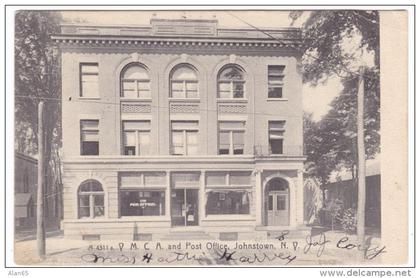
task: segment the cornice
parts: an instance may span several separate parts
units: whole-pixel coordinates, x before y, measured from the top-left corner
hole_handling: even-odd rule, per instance
[[[275,49],[286,49],[299,51],[301,44],[300,40],[281,40],[277,41],[272,39],[258,39],[218,38],[207,39],[209,38],[177,37],[172,38],[166,37],[136,37],[108,36],[76,35],[55,35],[51,38],[62,47],[80,46],[89,47],[128,47],[139,46],[144,47],[175,48],[179,47],[200,48],[221,48],[246,49],[253,48],[274,50]]]

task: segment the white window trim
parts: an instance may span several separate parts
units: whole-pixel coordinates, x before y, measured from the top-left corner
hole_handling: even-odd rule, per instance
[[[134,132],[135,134],[135,156],[146,156],[139,153],[140,149],[140,145],[141,141],[139,139],[139,133],[143,133],[147,132],[149,136],[149,148],[150,146],[150,139],[151,130],[150,128],[136,129],[124,129],[124,121],[122,124],[123,135],[124,137],[125,132]],[[126,147],[123,141],[123,153],[125,152],[124,148]],[[142,120],[137,120],[140,121]],[[150,121],[149,123],[151,124]],[[123,139],[124,141],[124,138]]]
[[[245,135],[244,138],[244,145],[243,154],[234,154],[234,150],[233,133],[237,131],[242,132],[244,135],[246,130],[245,126],[242,128],[220,128],[220,122],[219,125],[218,135],[220,135],[221,132],[229,132],[229,154],[219,154],[217,155],[228,156],[235,156],[244,155],[245,153]],[[218,148],[218,153],[220,149],[220,143],[219,141]],[[237,122],[241,122],[243,121],[239,121]]]
[[[220,100],[242,100],[246,99],[246,81],[244,80],[218,80],[217,87],[218,85],[217,92],[218,94],[217,99]],[[229,90],[230,95],[229,98],[224,98],[220,97],[220,83],[229,83],[230,87],[230,92]],[[234,98],[234,83],[242,83],[243,85],[243,96],[240,98]]]
[[[200,99],[199,82],[198,80],[171,80],[171,86],[170,90],[171,92],[169,100],[170,99],[181,99],[179,100],[190,99],[195,100]],[[197,96],[192,98],[188,98],[187,95],[187,88],[186,84],[187,82],[190,83],[195,83],[197,84],[197,88],[196,93],[197,91]],[[182,81],[183,91],[182,89],[183,97],[174,97],[173,94],[173,88],[172,84],[175,83],[181,83]]]
[[[180,129],[174,129],[172,126],[172,119],[171,122],[171,143],[170,141],[171,147],[171,155],[175,155],[175,156],[179,155],[184,156],[195,156],[193,155],[188,154],[187,149],[187,132],[193,132],[197,133],[197,137],[199,134],[199,122],[197,122],[197,127],[192,127],[187,129],[183,128],[184,129],[178,128]],[[182,132],[183,136],[183,140],[182,144],[183,152],[182,154],[174,154],[173,148],[174,148],[172,139],[173,133],[174,131],[178,132]],[[197,149],[198,147],[198,142],[197,144]]]

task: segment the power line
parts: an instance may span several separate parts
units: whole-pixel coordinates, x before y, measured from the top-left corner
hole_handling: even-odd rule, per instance
[[[82,100],[74,99],[76,100],[70,99],[72,100],[63,100],[69,102],[84,103],[90,104],[89,103],[120,106],[123,103],[119,102],[110,102],[95,100]],[[53,102],[61,102],[62,100],[63,99],[58,98],[48,97],[34,97],[21,95],[17,95],[14,97],[21,98],[27,98],[35,100],[45,100]],[[279,114],[277,113],[255,112],[244,112],[242,113],[234,113],[237,114],[255,115],[268,116],[279,116]],[[205,112],[218,112],[218,109],[208,109],[199,108],[196,110],[200,111]],[[164,106],[150,105],[150,107],[160,109],[170,109],[170,106]],[[297,116],[287,116],[287,118],[296,118],[300,119],[303,117]],[[350,95],[354,96],[354,94],[347,94],[345,95]],[[141,101],[141,99],[138,100]]]

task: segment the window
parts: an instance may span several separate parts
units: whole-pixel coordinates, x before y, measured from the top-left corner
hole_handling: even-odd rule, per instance
[[[96,63],[84,63],[80,64],[80,95],[81,97],[92,98],[97,98],[99,97],[98,76],[98,64]]]
[[[171,155],[196,155],[198,152],[198,121],[172,121],[172,138]]]
[[[97,120],[81,120],[80,122],[81,136],[81,155],[99,155],[99,121]]]
[[[225,122],[219,122],[219,155],[239,155],[244,153],[244,142],[245,122],[223,121]]]
[[[269,121],[269,150],[270,154],[283,154],[283,143],[285,128],[285,121]]]
[[[84,182],[79,186],[78,195],[78,217],[82,218],[91,217],[89,218],[99,217],[104,215],[104,193],[102,187],[100,183],[94,180],[89,180]]]
[[[206,186],[211,187],[215,186],[219,187],[244,186],[249,186],[251,183],[251,172],[247,171],[234,171],[230,172],[207,172],[206,175]]]
[[[151,98],[150,81],[149,75],[147,71],[143,66],[136,64],[132,64],[123,70],[121,81],[121,97],[128,98]]]
[[[218,77],[218,98],[224,99],[239,98],[244,98],[244,86],[245,82],[244,75],[243,71],[238,67],[233,65],[231,65],[222,69]]]
[[[169,97],[176,98],[199,98],[198,86],[198,82],[197,73],[195,69],[188,65],[181,65],[176,68],[171,74],[170,80],[171,96]]]
[[[234,171],[230,172],[206,172],[206,188],[207,195],[206,214],[210,215],[233,214],[250,214],[250,205],[252,197],[251,191],[243,188],[246,187],[251,187],[251,171]]]
[[[150,152],[150,121],[123,121],[123,147],[124,155],[135,155],[139,156],[148,155]]]
[[[268,66],[268,98],[282,98],[283,96],[283,86],[284,72],[285,66],[281,65],[277,66]]]
[[[165,190],[163,189],[166,185],[166,172],[126,172],[119,174],[120,192],[119,191],[120,201],[120,212],[121,216],[157,216],[165,214]]]
[[[213,190],[208,192],[207,197],[206,209],[206,213],[209,215],[237,214],[250,214],[250,193],[244,190],[240,191],[228,190]]]
[[[131,189],[127,190],[121,190],[120,195],[120,200],[121,216],[157,216],[165,214],[165,191],[155,190],[142,190]]]

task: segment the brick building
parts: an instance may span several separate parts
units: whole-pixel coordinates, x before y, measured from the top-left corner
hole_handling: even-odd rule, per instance
[[[303,187],[302,172],[304,157],[302,151],[302,79],[300,71],[301,54],[297,49],[300,42],[300,30],[295,28],[257,30],[248,28],[221,28],[216,20],[174,20],[152,19],[149,26],[128,26],[62,25],[61,32],[52,38],[59,43],[62,55],[62,97],[64,216],[63,225],[65,236],[79,238],[154,238],[167,238],[171,233],[187,231],[201,233],[214,238],[264,238],[269,230],[294,229],[303,225]]]

